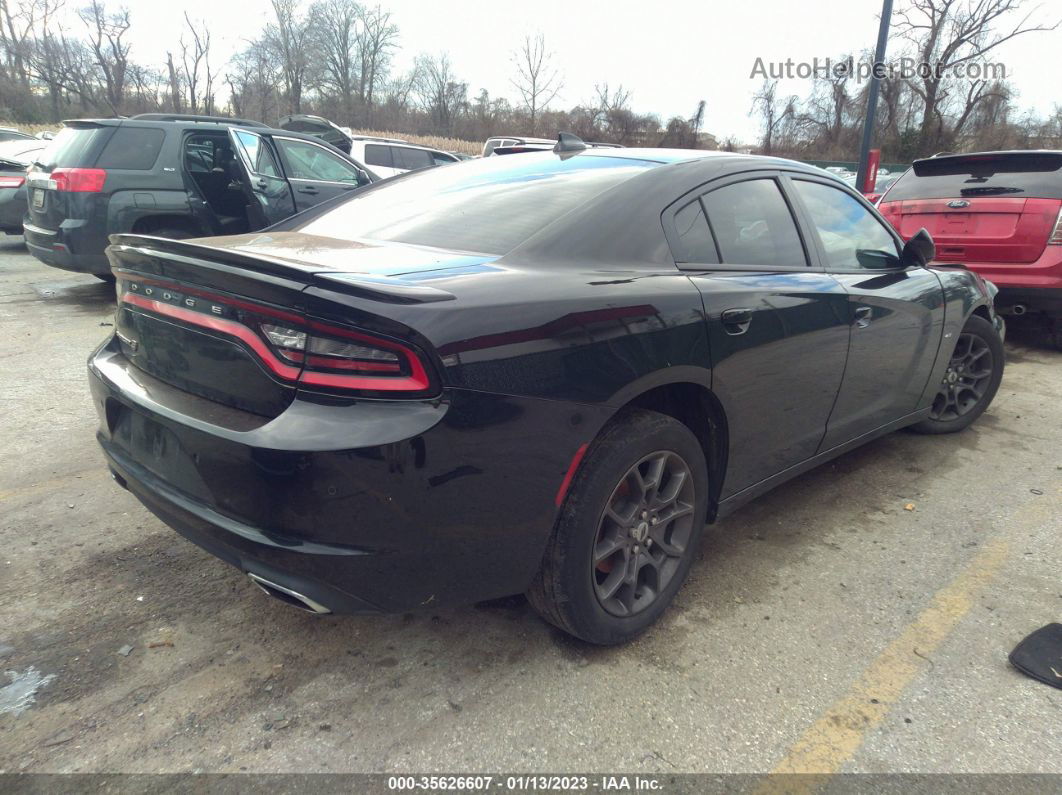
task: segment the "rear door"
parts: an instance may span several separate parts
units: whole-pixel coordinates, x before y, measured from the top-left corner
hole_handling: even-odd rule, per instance
[[[234,149],[243,187],[250,201],[251,228],[260,228],[271,225],[291,216],[297,211],[291,188],[284,177],[268,139],[258,134],[242,128],[230,128],[228,133]]]
[[[301,211],[329,199],[347,192],[369,182],[368,176],[353,163],[317,144],[293,138],[271,136],[281,157],[285,173],[291,186],[297,210]]]
[[[846,322],[851,334],[844,379],[821,446],[824,451],[913,413],[923,392],[938,351],[944,321],[943,290],[935,273],[923,267],[901,268],[899,242],[891,231],[860,199],[831,180],[794,174],[785,184],[806,219],[825,270],[847,290]]]
[[[1022,264],[1034,262],[1042,255],[1062,208],[1062,153],[1029,151],[947,156],[918,161],[885,194],[878,209],[906,240],[924,226],[933,237],[937,247],[936,261],[944,262]]]
[[[679,267],[688,272],[700,291],[709,326],[714,391],[723,404],[728,418],[729,458],[722,499],[812,457],[818,449],[843,376],[848,346],[848,298],[838,282],[815,267],[775,172],[759,172],[714,183],[711,190],[681,199],[665,217],[665,228]]]

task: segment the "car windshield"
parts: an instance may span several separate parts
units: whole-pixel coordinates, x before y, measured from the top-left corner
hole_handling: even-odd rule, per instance
[[[507,158],[487,158],[463,163],[457,167],[425,170],[409,177],[384,182],[298,227],[304,233],[342,239],[375,239],[487,254],[504,254],[552,222],[591,199],[658,163],[633,159],[585,156],[562,159],[551,153]]]

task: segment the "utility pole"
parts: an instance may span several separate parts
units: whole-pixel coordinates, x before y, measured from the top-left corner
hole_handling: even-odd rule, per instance
[[[867,104],[861,145],[859,154],[856,187],[861,191],[867,189],[868,161],[874,129],[881,74],[884,68],[886,48],[892,13],[893,0],[883,0],[879,31],[868,91]]]

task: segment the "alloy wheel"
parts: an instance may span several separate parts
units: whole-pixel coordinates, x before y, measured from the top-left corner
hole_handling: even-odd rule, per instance
[[[688,463],[673,451],[658,451],[646,456],[628,470],[613,491],[600,518],[591,561],[591,572],[596,596],[604,609],[612,615],[629,616],[642,611],[654,602],[674,576],[684,555],[689,551],[689,542],[692,535],[696,500],[693,478]]]
[[[982,401],[990,384],[994,366],[993,354],[986,341],[976,334],[962,333],[958,339],[955,350],[942,380],[940,389],[934,400],[930,416],[934,420],[953,420],[968,414]]]

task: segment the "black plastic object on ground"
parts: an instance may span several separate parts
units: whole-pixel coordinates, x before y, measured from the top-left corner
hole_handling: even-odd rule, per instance
[[[1046,684],[1062,689],[1062,623],[1052,623],[1040,628],[1023,639],[1009,656],[1010,663],[1023,673]]]

